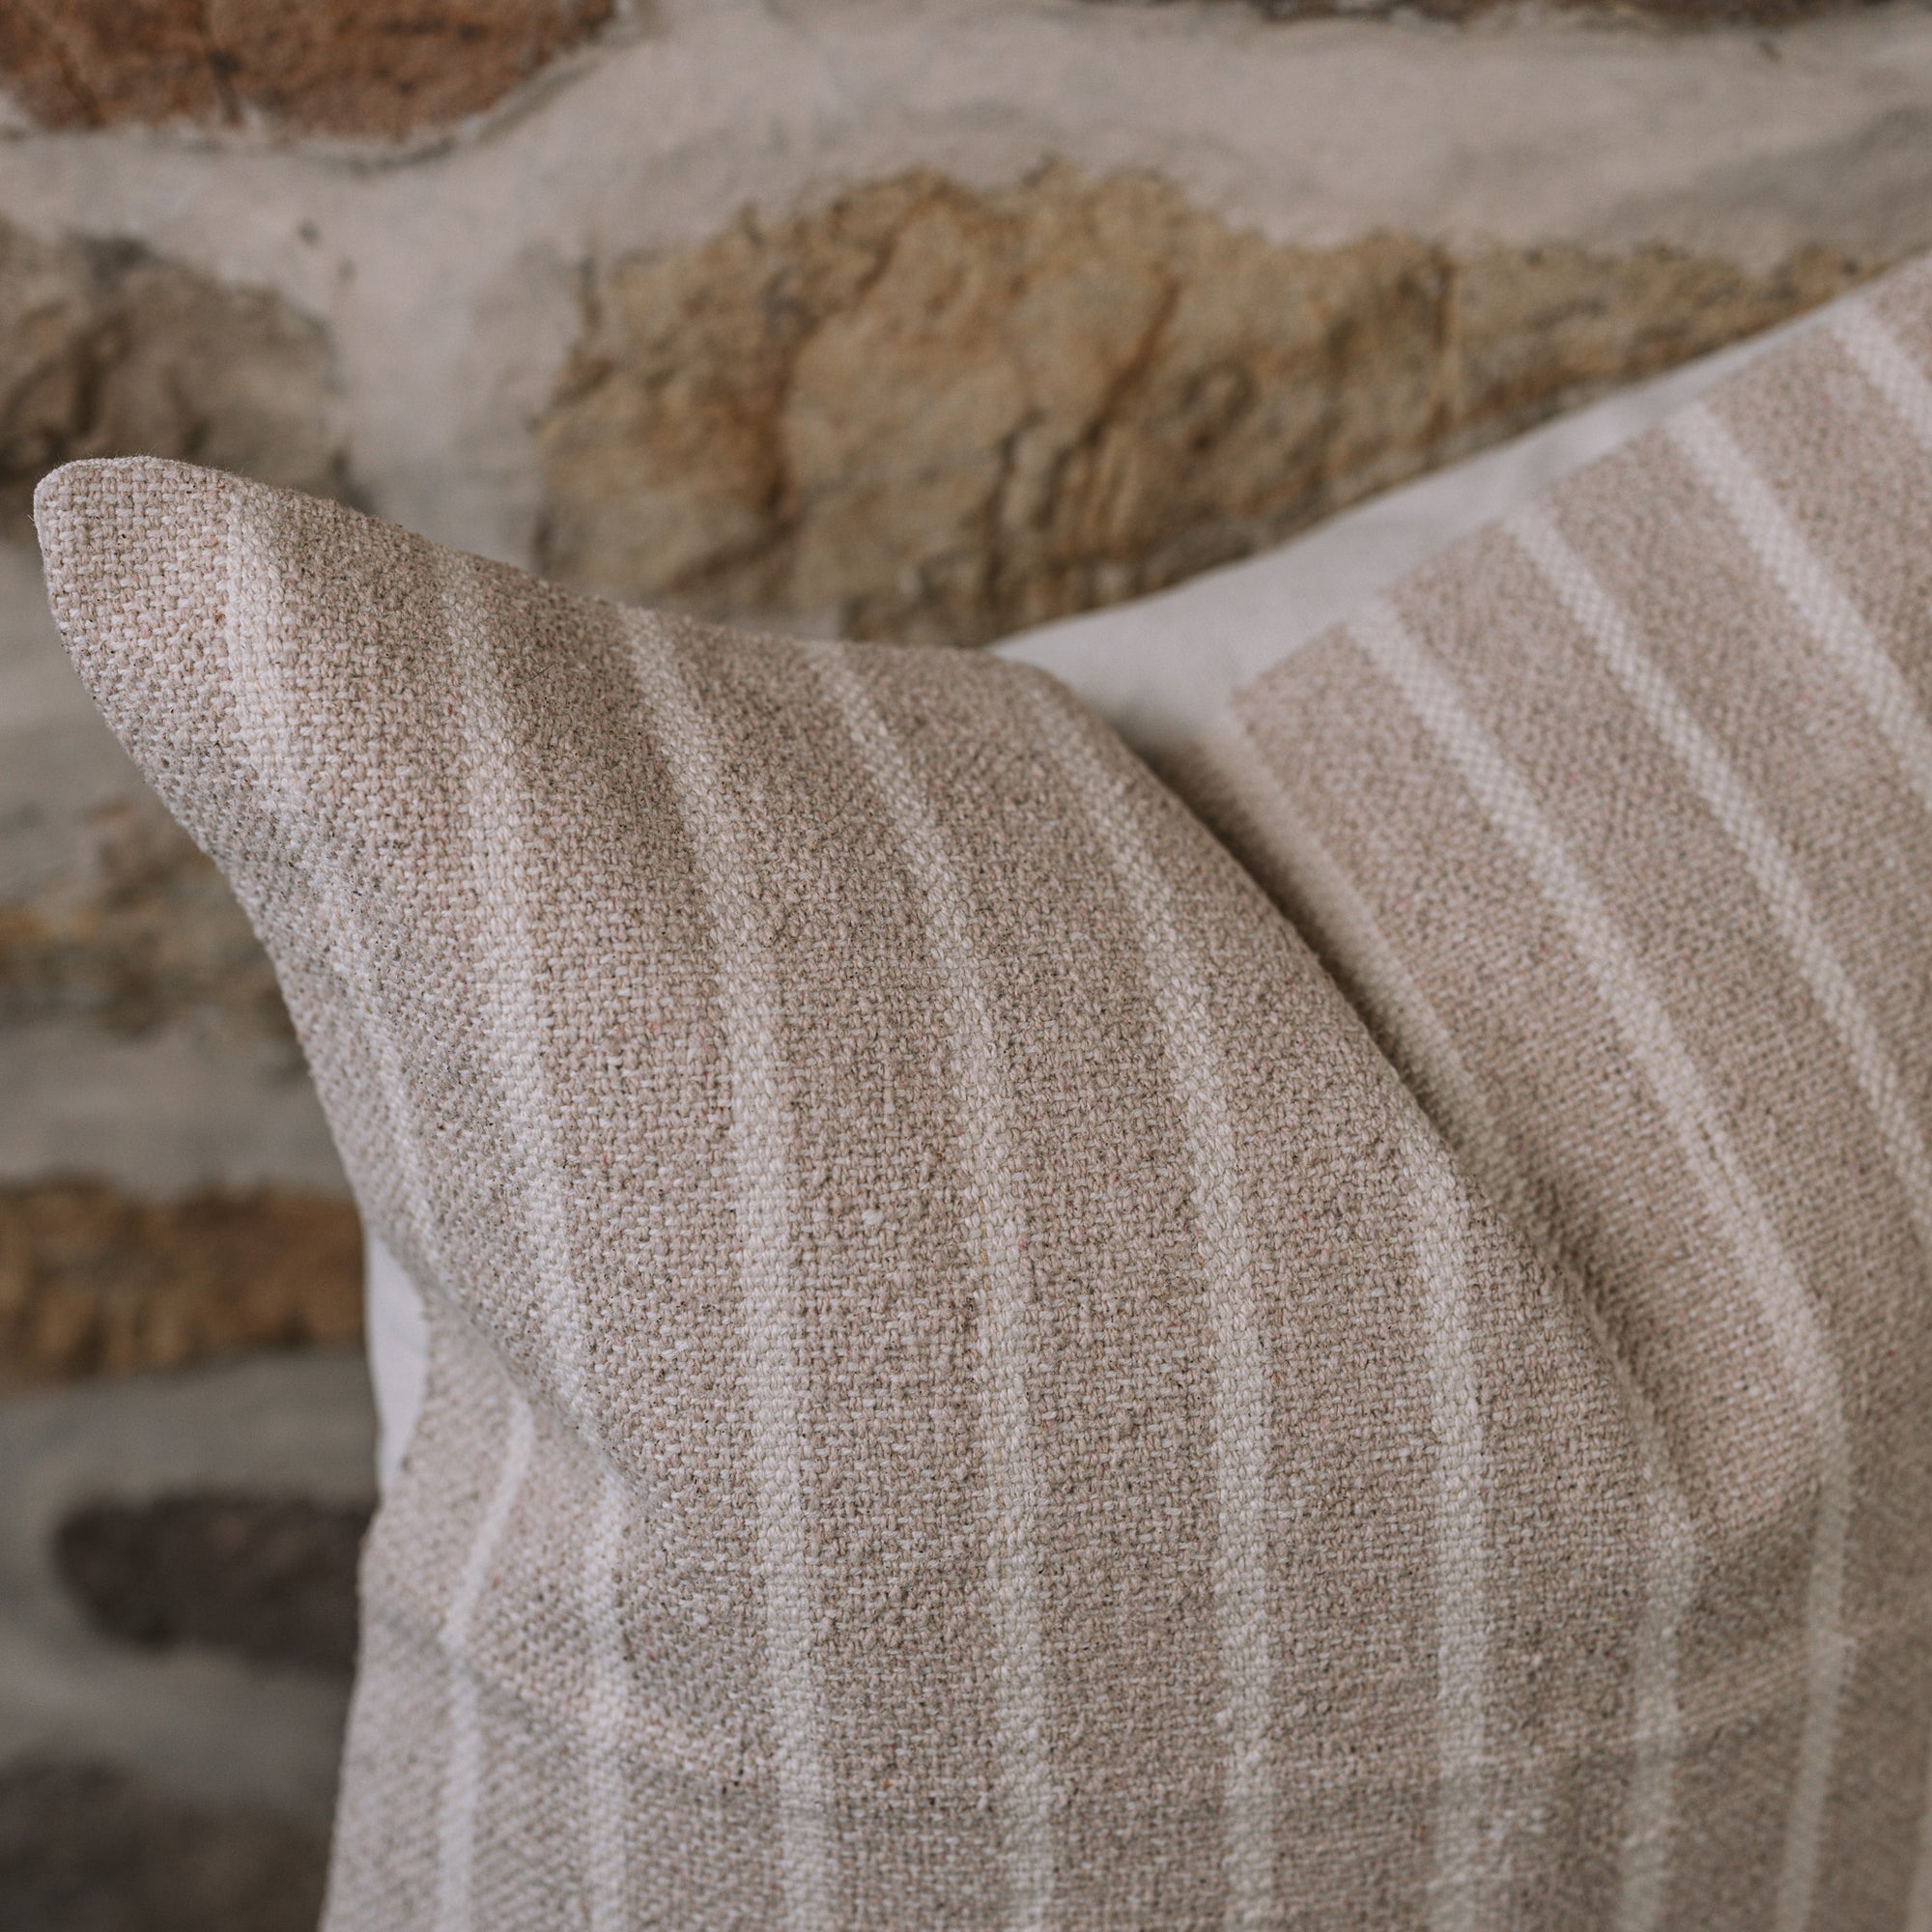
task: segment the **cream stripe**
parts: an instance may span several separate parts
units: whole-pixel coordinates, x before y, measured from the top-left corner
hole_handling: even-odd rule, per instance
[[[1048,1719],[1038,1565],[1040,1499],[1027,1381],[1032,1355],[1024,1215],[1015,1190],[1014,1104],[974,944],[956,863],[913,772],[841,647],[803,646],[832,704],[839,711],[910,865],[947,1009],[951,1054],[961,1088],[961,1122],[980,1208],[978,1239],[984,1278],[980,1324],[982,1421],[991,1494],[990,1582],[998,1612],[995,1671],[1002,1756],[1002,1821],[1009,1865],[1009,1924],[1026,1932],[1051,1924],[1054,1791],[1046,1739]]]
[[[554,1360],[560,1407],[600,1463],[600,1495],[596,1523],[583,1551],[581,1595],[591,1678],[585,1735],[587,1803],[581,1834],[587,1853],[589,1932],[616,1932],[623,1926],[626,1856],[623,1736],[629,1697],[617,1577],[625,1495],[588,1386],[582,1290],[576,1277],[564,1175],[553,1131],[558,1105],[541,1047],[549,1034],[526,881],[538,864],[520,780],[509,757],[513,737],[495,663],[490,621],[470,558],[440,552],[438,567],[461,708],[467,768],[469,825],[478,910],[477,961],[490,995],[481,1004],[495,1058],[519,1194],[520,1231],[536,1268],[534,1287]]]
[[[813,1647],[814,1603],[805,1529],[803,1382],[792,1237],[795,1185],[787,1151],[792,1132],[781,1045],[777,980],[757,906],[750,836],[732,803],[715,735],[652,617],[641,611],[619,612],[638,683],[658,722],[658,742],[678,799],[713,929],[719,1001],[728,1069],[739,1281],[744,1309],[757,1520],[756,1539],[777,1773],[781,1872],[786,1921],[792,1932],[828,1932],[834,1921],[829,1798],[823,1762],[824,1702]]]
[[[581,1585],[588,1642],[591,1680],[585,1742],[587,1801],[583,1828],[588,1843],[588,1924],[591,1932],[622,1932],[631,1922],[624,1910],[628,1872],[628,1817],[624,1745],[631,1692],[622,1627],[620,1562],[626,1512],[625,1489],[616,1470],[607,1461],[602,1468],[597,1519],[583,1553]]]
[[[1097,837],[1134,918],[1166,1049],[1171,1088],[1180,1104],[1189,1167],[1192,1208],[1214,1343],[1213,1415],[1218,1540],[1214,1580],[1222,1666],[1227,1688],[1224,1867],[1230,1891],[1225,1922],[1231,1928],[1256,1928],[1276,1923],[1273,1873],[1277,1799],[1269,1735],[1277,1658],[1268,1606],[1269,1469],[1269,1370],[1256,1313],[1257,1278],[1226,1092],[1226,1070],[1202,969],[1171,892],[1115,779],[1070,720],[1057,692],[1034,685],[1029,693],[1041,729]]]
[[[1347,977],[1374,1030],[1424,1107],[1570,1289],[1569,1305],[1579,1308],[1618,1387],[1641,1459],[1646,1522],[1646,1597],[1633,1647],[1634,1753],[1613,1932],[1654,1932],[1663,1913],[1675,1829],[1675,1781],[1683,1743],[1678,1663],[1681,1624],[1695,1591],[1698,1560],[1695,1532],[1660,1419],[1577,1271],[1563,1254],[1490,1104],[1435,1008],[1398,955],[1363,896],[1294,805],[1239,717],[1230,713],[1202,748],[1213,766],[1230,775],[1231,790],[1253,826],[1252,849],[1267,856],[1270,890]]]
[[[1699,724],[1659,668],[1644,653],[1627,615],[1541,508],[1531,507],[1512,519],[1506,528],[1553,589],[1642,717],[1669,749],[1744,860],[1788,949],[1840,1041],[1885,1146],[1924,1257],[1932,1262],[1932,1161],[1912,1114],[1902,1081],[1879,1032],[1831,942],[1792,857],[1716,742]]]
[[[1932,384],[1891,329],[1862,298],[1841,304],[1831,328],[1837,341],[1919,443],[1932,453]]]
[[[509,1390],[510,1414],[503,1461],[468,1551],[440,1628],[440,1644],[448,1661],[449,1693],[452,1705],[451,1742],[438,1811],[437,1901],[435,1922],[438,1932],[470,1932],[475,1824],[480,1786],[480,1734],[476,1678],[466,1655],[471,1624],[496,1548],[502,1535],[530,1463],[534,1432],[530,1409],[520,1392]]]
[[[1926,809],[1932,811],[1932,733],[1906,681],[1857,607],[1834,582],[1791,518],[1720,421],[1701,403],[1680,412],[1667,425],[1671,437],[1734,521],[1742,535],[1819,643],[1839,667],[1891,750],[1905,779]]]
[[[1461,774],[1472,796],[1519,857],[1558,917],[1678,1139],[1686,1162],[1734,1250],[1814,1434],[1819,1466],[1818,1513],[1806,1594],[1806,1701],[1773,1923],[1776,1932],[1800,1932],[1809,1917],[1849,1652],[1843,1618],[1845,1554],[1850,1510],[1850,1447],[1837,1374],[1822,1326],[1714,1101],[1603,900],[1548,822],[1528,786],[1466,709],[1449,677],[1418,648],[1387,603],[1379,599],[1349,626],[1351,636],[1399,692]]]
[[[1485,1445],[1468,1291],[1468,1206],[1442,1149],[1426,1130],[1411,1129],[1404,1151],[1422,1299],[1427,1321],[1427,1359],[1435,1442],[1435,1561],[1437,1607],[1437,1779],[1431,1838],[1430,1920],[1434,1932],[1482,1932],[1490,1924],[1484,1846],[1489,1806],[1486,1721],[1490,1639],[1486,1596]]]
[[[280,566],[270,543],[250,557],[245,518],[274,515],[259,498],[244,499],[239,491],[231,501],[227,538],[225,603],[229,617],[231,692],[242,735],[261,778],[264,808],[309,876],[322,912],[317,928],[330,968],[341,981],[373,1061],[411,1236],[435,1289],[442,1293],[448,1271],[423,1169],[419,1134],[394,1032],[377,990],[379,982],[338,854],[327,836],[327,817],[308,796],[290,727],[277,655]],[[444,1932],[457,1932],[469,1922],[475,1786],[480,1749],[473,1675],[460,1651],[451,1645],[449,1669],[451,1800],[440,1806],[436,1856],[439,1909]],[[493,1502],[475,1528],[461,1577],[485,1575],[528,1463],[511,1453],[518,1435],[514,1428]],[[473,1605],[457,1620],[466,1642]]]

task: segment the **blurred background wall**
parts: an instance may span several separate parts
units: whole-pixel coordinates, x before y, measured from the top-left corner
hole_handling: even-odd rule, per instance
[[[218,879],[138,782],[67,670],[42,602],[27,506],[37,477],[71,457],[150,450],[300,486],[591,589],[805,631],[962,645],[1157,587],[1273,542],[1342,505],[1610,388],[1768,326],[1932,243],[1932,12],[1920,4],[1429,4],[1040,0],[0,0],[0,1928],[312,1925],[353,1636],[353,1551],[372,1498],[356,1222],[265,960]]]

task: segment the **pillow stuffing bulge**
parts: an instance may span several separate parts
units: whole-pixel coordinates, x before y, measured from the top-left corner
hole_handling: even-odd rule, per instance
[[[43,487],[38,513],[54,604],[77,665],[143,769],[229,874],[270,949],[368,1223],[425,1291],[433,1357],[422,1423],[364,1557],[364,1633],[327,1910],[329,1926],[956,1925],[1605,1923],[1655,1878],[1644,1806],[1645,1441],[1577,1286],[1488,1207],[1291,928],[1172,797],[1046,679],[986,658],[755,639],[594,603],[328,506],[173,464],[71,465]]]
[[[1648,1923],[1916,1927],[1932,1916],[1932,272],[1903,270],[1641,438],[1445,554],[1241,691],[1177,780],[1311,939],[1471,1171],[1553,1261],[1580,1277],[1647,1439],[1644,1679],[1660,1880]]]

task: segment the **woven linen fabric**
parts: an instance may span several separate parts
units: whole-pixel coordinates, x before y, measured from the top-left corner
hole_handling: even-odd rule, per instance
[[[364,1552],[364,1627],[326,1918],[331,1932],[432,1928],[1585,1927],[1651,1923],[1686,1854],[1658,1701],[1649,1437],[1578,1290],[1482,1196],[1293,929],[1190,815],[1042,673],[980,657],[755,639],[580,598],[330,506],[170,463],[71,465],[43,483],[36,506],[53,603],[76,664],[142,768],[230,875],[272,952],[366,1217],[426,1294],[432,1355],[424,1415]],[[1775,1736],[1758,1751],[1768,1802],[1784,1769]]]
[[[1932,271],[1904,270],[1647,435],[1455,549],[1242,691],[1178,778],[1313,942],[1463,1161],[1556,1265],[1581,1282],[1642,1442],[1628,1714],[1643,1740],[1641,1783],[1625,1800],[1654,1846],[1654,1888],[1621,1923],[1778,1928],[1932,1928]]]

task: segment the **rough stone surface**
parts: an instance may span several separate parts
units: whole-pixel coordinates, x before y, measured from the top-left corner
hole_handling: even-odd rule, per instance
[[[346,1672],[354,1665],[356,1636],[356,1561],[371,1512],[366,1506],[324,1503],[310,1498],[218,1492],[167,1496],[140,1502],[92,1502],[72,1512],[60,1523],[53,1548],[57,1572],[104,1635],[156,1648],[185,1642],[232,1649],[259,1662]]]
[[[312,1932],[321,1910],[327,1851],[320,1833],[266,1811],[187,1804],[156,1784],[106,1766],[41,1759],[0,1769],[0,1932]]]
[[[200,462],[327,495],[345,493],[344,459],[330,421],[331,356],[323,331],[271,294],[231,287],[130,244],[79,240],[46,243],[0,220],[0,532],[22,535],[35,481],[59,462],[85,456],[147,452]]]
[[[1847,12],[1874,4],[1876,0],[1549,0],[1552,7],[1568,11],[1621,14],[1643,14],[1685,24],[1732,23],[1776,23],[1836,12]],[[1462,22],[1519,4],[1520,0],[1242,0],[1244,4],[1266,18],[1280,21],[1335,17],[1383,17],[1402,13]],[[1175,4],[1175,0],[1099,0],[1102,5]]]
[[[1057,165],[1009,189],[983,193],[923,172],[853,189],[821,211],[770,226],[749,217],[712,242],[626,259],[601,279],[541,436],[550,497],[543,561],[551,572],[615,595],[873,638],[966,642],[1156,588],[1265,545],[1351,501],[1616,385],[1762,328],[1850,285],[1867,266],[1827,249],[1804,249],[1764,274],[1662,247],[1610,256],[1564,246],[1463,252],[1386,234],[1326,250],[1279,245],[1223,223],[1151,177],[1087,177]]]
[[[297,1059],[293,1034],[267,956],[219,872],[156,801],[108,804],[94,812],[95,864],[23,901],[0,902],[0,1027],[57,1018],[85,1019],[126,1036],[146,1033],[164,1023],[205,1018],[286,1042],[292,1067]]]
[[[604,26],[617,10],[616,0],[306,0],[300,5],[263,5],[260,0],[0,0],[0,78],[32,118],[45,128],[102,127],[122,122],[232,124],[258,118],[304,132],[394,138],[450,124],[491,106],[562,51]]]
[[[355,1209],[345,1201],[267,1188],[244,1191],[208,1189],[175,1202],[135,1198],[94,1181],[53,1179],[0,1187],[0,1389],[82,1376],[169,1368],[255,1349],[353,1343],[361,1335],[361,1240]]]
[[[300,1498],[359,1518],[374,1502],[376,1425],[366,1366],[354,1350],[269,1353],[166,1374],[83,1382],[0,1395],[0,1460],[6,1503],[0,1509],[0,1769],[47,1760],[112,1767],[156,1783],[181,1803],[209,1812],[260,1806],[324,1834],[331,1814],[350,1684],[344,1672],[258,1662],[237,1647],[201,1642],[136,1644],[104,1634],[55,1568],[59,1526],[104,1498],[128,1511],[171,1498],[251,1495],[271,1512],[278,1499]]]

